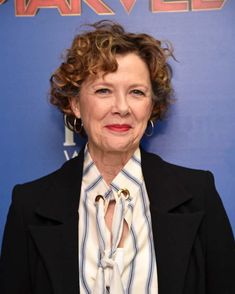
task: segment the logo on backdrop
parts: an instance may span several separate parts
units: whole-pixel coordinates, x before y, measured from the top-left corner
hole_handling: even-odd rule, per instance
[[[74,133],[65,126],[65,134],[63,146],[65,147],[64,150],[64,155],[66,160],[73,158],[78,155],[78,153],[76,149],[75,151],[76,143],[74,140]]]
[[[115,12],[110,5],[108,6],[105,2],[105,0],[15,0],[15,16],[35,16],[41,8],[46,9],[57,9],[61,16],[78,16],[82,14],[82,10],[81,7],[82,3],[88,5],[96,14],[103,15],[115,15]],[[146,6],[150,8],[151,13],[170,12],[179,12],[211,10],[215,10],[222,9],[224,5],[227,0],[150,0],[146,0]],[[136,4],[137,0],[119,0],[120,4],[129,15]],[[0,5],[8,1],[6,0],[0,0]]]

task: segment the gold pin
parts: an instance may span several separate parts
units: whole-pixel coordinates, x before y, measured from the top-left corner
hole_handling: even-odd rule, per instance
[[[105,200],[103,196],[101,195],[97,195],[95,199],[95,202],[99,202],[100,198],[101,199],[105,202]]]
[[[123,194],[126,200],[128,199],[130,195],[129,190],[125,188],[126,189],[120,189],[117,194],[118,194],[118,197],[122,196],[120,195]]]

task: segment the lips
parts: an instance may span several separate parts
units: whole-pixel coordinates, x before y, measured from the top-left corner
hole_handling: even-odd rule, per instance
[[[131,127],[130,125],[126,124],[109,124],[111,125],[106,125],[106,128],[112,131],[117,132],[127,132]]]

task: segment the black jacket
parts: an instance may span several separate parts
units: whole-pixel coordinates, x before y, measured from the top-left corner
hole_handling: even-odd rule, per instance
[[[235,249],[232,231],[222,204],[215,188],[212,173],[180,167],[165,162],[158,156],[142,151],[142,168],[150,203],[151,214],[158,275],[159,294],[235,294]],[[45,177],[27,184],[18,185],[14,188],[13,197],[6,224],[0,262],[0,294],[79,294],[78,247],[78,209],[83,167],[83,151],[78,157],[67,162],[57,171]]]

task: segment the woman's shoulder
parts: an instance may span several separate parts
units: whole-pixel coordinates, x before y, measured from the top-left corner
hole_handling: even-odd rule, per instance
[[[209,187],[215,187],[214,176],[212,172],[208,170],[198,169],[193,168],[179,165],[166,161],[159,156],[153,153],[147,152],[142,150],[142,162],[143,170],[145,174],[152,173],[152,178],[155,176],[157,182],[159,177],[163,183],[164,182],[170,185],[173,183],[177,184],[178,186],[182,186],[191,191],[196,192],[196,194],[200,193]]]
[[[15,185],[13,189],[13,199],[15,203],[17,200],[28,203],[33,202],[37,202],[37,200],[41,200],[43,197],[47,197],[50,192],[53,188],[57,186],[57,191],[60,186],[68,186],[77,180],[75,179],[80,177],[82,173],[83,161],[81,161],[82,154],[81,156],[80,152],[78,156],[63,163],[61,167],[54,171],[48,174],[33,180],[23,183]]]
[[[202,169],[198,169],[181,165],[176,164],[171,162],[169,162],[162,158],[158,155],[157,154],[141,150],[142,154],[142,160],[144,163],[163,170],[167,172],[173,172],[187,176],[204,176],[209,174],[213,174],[210,171]]]
[[[218,207],[218,213],[224,211],[222,202],[216,188],[213,174],[209,171],[205,170],[186,167],[167,162],[157,155],[143,151],[142,161],[144,178],[147,187],[154,195],[158,193],[158,201],[163,201],[167,207],[167,203],[178,203],[175,206],[178,210],[183,209],[187,212],[207,211],[211,207]],[[157,191],[157,193],[153,192]]]

